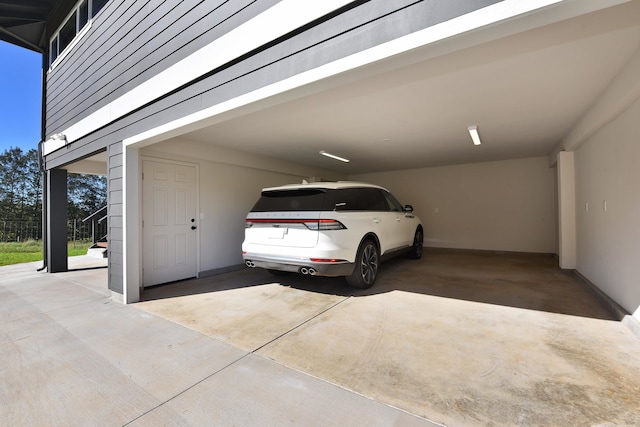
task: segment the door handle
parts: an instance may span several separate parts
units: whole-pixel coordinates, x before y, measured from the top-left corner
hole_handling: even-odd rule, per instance
[[[373,222],[377,224],[381,222],[380,219],[376,218],[375,219],[374,217]]]
[[[191,226],[191,230],[196,230],[197,228],[197,226]]]

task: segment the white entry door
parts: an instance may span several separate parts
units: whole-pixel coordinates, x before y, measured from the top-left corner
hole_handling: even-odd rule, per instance
[[[187,165],[148,160],[143,160],[143,183],[142,187],[143,199],[143,286],[150,286],[193,277],[197,275],[196,249],[198,221],[196,217],[196,167]]]

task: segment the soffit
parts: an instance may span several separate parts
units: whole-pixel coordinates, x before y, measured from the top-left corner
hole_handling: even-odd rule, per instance
[[[44,42],[46,25],[47,18],[53,10],[56,0],[34,0],[30,1],[20,0],[0,0],[0,40],[29,49],[41,52],[46,43]]]

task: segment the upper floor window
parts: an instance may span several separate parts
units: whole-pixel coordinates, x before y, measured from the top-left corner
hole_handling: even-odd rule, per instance
[[[81,0],[75,6],[71,13],[64,22],[51,39],[49,53],[49,65],[51,66],[71,44],[75,38],[87,25],[94,16],[101,10],[108,0]]]

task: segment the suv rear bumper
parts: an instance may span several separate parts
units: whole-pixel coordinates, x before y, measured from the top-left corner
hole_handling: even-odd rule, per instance
[[[259,267],[264,269],[307,274],[312,275],[333,277],[350,275],[353,271],[355,264],[347,261],[337,262],[313,262],[309,260],[276,257],[260,255],[245,254],[243,257],[248,267]]]

